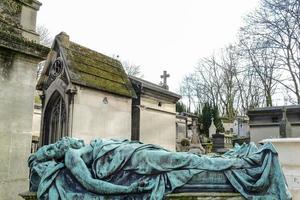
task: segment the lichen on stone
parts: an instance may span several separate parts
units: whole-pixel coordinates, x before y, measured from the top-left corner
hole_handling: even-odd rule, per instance
[[[49,51],[49,48],[39,44],[32,41],[27,40],[27,39],[20,35],[11,34],[4,31],[0,30],[0,47],[1,47],[31,55],[40,58],[45,58]]]
[[[22,6],[18,1],[12,0],[1,0],[0,3],[0,19],[2,23],[2,25],[1,23],[1,29],[4,29],[8,27],[9,26],[20,28],[20,20],[22,8]],[[6,26],[2,26],[4,24],[6,24]]]

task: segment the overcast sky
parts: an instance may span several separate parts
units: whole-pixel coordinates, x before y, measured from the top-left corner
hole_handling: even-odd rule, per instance
[[[145,79],[156,83],[160,83],[160,76],[163,70],[167,70],[171,76],[168,81],[171,90],[177,92],[181,81],[185,74],[191,73],[201,57],[208,56],[217,50],[233,42],[237,39],[237,33],[239,28],[242,24],[244,16],[258,5],[258,0],[104,0],[40,0],[43,4],[38,14],[38,24],[43,25],[48,28],[53,37],[60,32],[63,31],[70,35],[71,40],[89,48],[110,56],[118,54],[121,60],[127,60],[137,65],[140,65]]]

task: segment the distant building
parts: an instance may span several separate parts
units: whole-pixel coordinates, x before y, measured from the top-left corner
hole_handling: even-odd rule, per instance
[[[233,133],[237,135],[239,137],[249,137],[250,135],[249,118],[246,116],[237,116],[234,121],[233,124],[233,128],[232,126],[233,132]]]
[[[291,106],[286,106],[266,107],[260,108],[250,109],[247,114],[249,118],[250,134],[251,141],[258,143],[259,142],[264,139],[271,138],[280,138],[280,129],[283,116],[284,110],[286,110],[286,115],[287,119],[291,126],[291,137],[300,137],[300,105],[293,105]]]
[[[233,133],[233,129],[234,125],[233,121],[228,119],[227,117],[221,117],[221,119],[224,129],[225,132],[228,132]]]
[[[136,77],[130,76],[130,80],[138,97],[132,100],[132,134],[131,139],[140,141],[146,143],[151,143],[159,145],[167,149],[171,150],[175,150],[176,132],[176,103],[181,97],[181,96],[166,89],[161,86],[142,79]]]

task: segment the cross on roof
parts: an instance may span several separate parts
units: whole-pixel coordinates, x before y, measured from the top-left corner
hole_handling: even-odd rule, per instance
[[[162,84],[163,88],[168,89],[167,80],[168,77],[170,77],[170,74],[167,74],[167,71],[163,71],[163,75],[159,76],[163,79],[163,86]]]

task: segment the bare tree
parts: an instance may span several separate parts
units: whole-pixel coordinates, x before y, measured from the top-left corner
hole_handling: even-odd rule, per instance
[[[282,77],[283,79],[272,78],[293,93],[297,100],[298,105],[300,102],[300,94],[299,90],[300,84],[300,24],[299,20],[300,12],[300,0],[261,0],[261,5],[258,10],[247,17],[247,21],[248,25],[247,30],[249,30],[251,35],[269,42],[268,49],[273,49],[274,56],[276,54],[277,64],[280,68],[282,74],[288,76],[288,78]]]
[[[239,71],[237,74],[236,79],[238,88],[237,99],[238,103],[236,109],[241,115],[246,114],[247,110],[254,107],[259,107],[263,105],[263,92],[261,88],[259,79],[258,79],[256,74],[252,68],[246,65],[244,66],[240,66]]]
[[[187,98],[188,102],[187,109],[188,112],[191,112],[191,107],[193,100],[194,93],[193,86],[194,81],[193,79],[193,75],[191,74],[187,75],[183,78],[182,84],[181,82],[180,92],[183,97]]]
[[[203,104],[206,102],[210,102],[215,106],[219,104],[219,91],[223,84],[220,80],[220,75],[221,77],[220,71],[216,62],[216,57],[214,56],[213,56],[201,59],[197,66],[195,70],[195,77],[197,77],[197,89],[197,93],[202,93],[203,99]]]
[[[237,80],[236,79],[238,71],[237,69],[239,64],[239,55],[235,46],[231,45],[230,45],[221,51],[220,62],[218,65],[220,69],[222,72],[222,76],[221,80],[223,83],[223,87],[221,87],[219,91],[220,99],[222,102],[225,108],[225,113],[227,117],[229,120],[233,120],[235,118],[236,114],[236,110],[234,104],[238,102],[238,98],[237,93],[239,89]]]
[[[43,46],[51,47],[51,46],[53,42],[53,38],[51,38],[49,30],[43,25],[38,25],[37,28],[37,30],[36,30],[39,35],[40,39],[40,44],[45,45]]]
[[[234,104],[238,102],[237,99],[237,93],[239,89],[237,83],[236,77],[237,75],[238,55],[235,47],[231,45],[224,49],[218,54],[210,57],[201,59],[196,69],[195,76],[198,77],[197,86],[197,93],[203,94],[198,97],[202,97],[205,102],[211,102],[215,108],[216,105],[220,110],[221,114],[224,114],[229,120],[233,120],[236,114],[236,109]]]
[[[265,41],[260,38],[252,37],[247,35],[246,31],[241,31],[242,35],[240,39],[240,54],[244,57],[245,65],[251,69],[252,69],[261,84],[258,84],[258,86],[261,86],[264,94],[263,95],[265,99],[266,106],[272,106],[273,102],[272,98],[278,85],[278,81],[274,80],[280,80],[280,74],[278,68],[278,49],[274,48],[270,48],[270,41]]]
[[[128,61],[122,61],[122,64],[125,70],[128,75],[134,76],[142,78],[143,76],[143,74],[142,74],[140,65],[136,65],[131,63]]]

